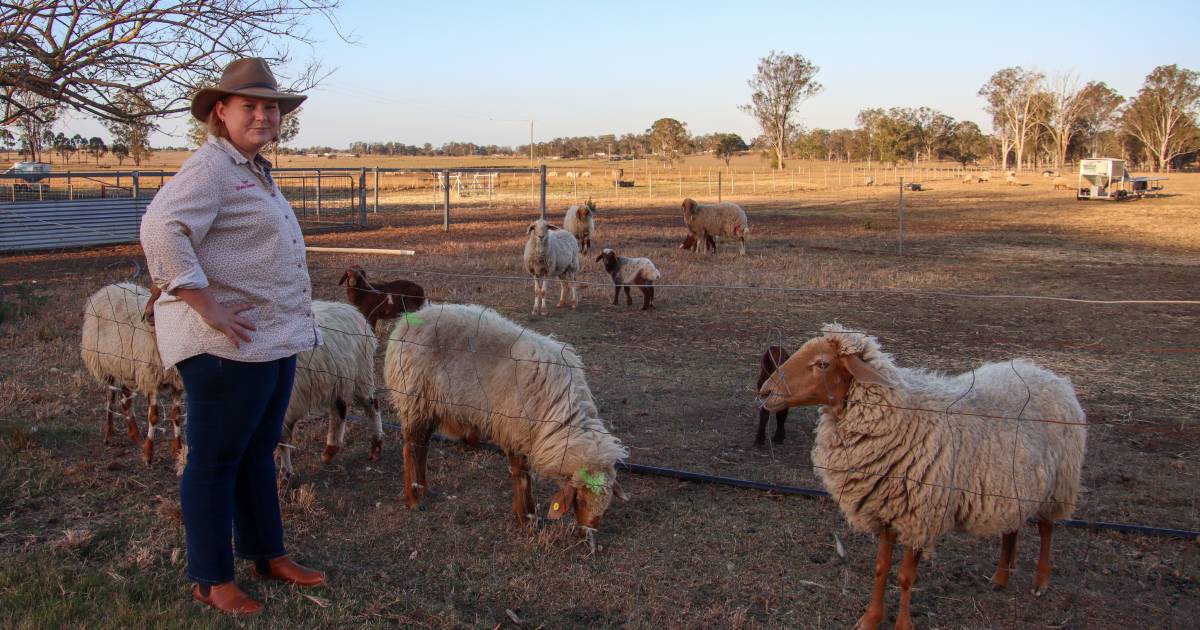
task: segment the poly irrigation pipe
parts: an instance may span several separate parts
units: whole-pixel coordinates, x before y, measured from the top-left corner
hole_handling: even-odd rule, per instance
[[[704,483],[810,497],[831,497],[827,491],[817,489],[761,482],[648,465],[623,462],[617,462],[617,468],[631,473],[667,477],[691,482]],[[1066,527],[1166,537],[1200,540],[1200,531],[1185,530],[1141,525],[1070,519],[1056,521],[1057,525]],[[439,436],[434,437],[440,441],[458,444],[461,441]],[[501,451],[497,445],[485,443],[480,446],[496,451]],[[383,426],[400,430],[400,425],[384,421]],[[363,422],[362,418],[349,415],[348,419],[355,422]]]
[[[305,246],[306,252],[327,253],[371,254],[374,255],[405,255],[410,256],[415,255],[415,250],[391,249],[367,248],[329,247]]]

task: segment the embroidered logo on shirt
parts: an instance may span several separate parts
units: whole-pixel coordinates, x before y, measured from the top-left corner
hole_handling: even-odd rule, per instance
[[[254,183],[248,180],[242,180],[242,182],[235,186],[235,191],[239,191],[254,187],[255,185]]]

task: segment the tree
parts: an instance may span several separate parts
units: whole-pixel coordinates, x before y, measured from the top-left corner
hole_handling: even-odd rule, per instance
[[[820,68],[800,54],[789,55],[771,51],[768,56],[760,59],[755,75],[747,82],[752,90],[751,103],[740,107],[743,111],[753,116],[759,124],[765,136],[769,138],[776,154],[776,166],[781,170],[785,167],[784,160],[790,136],[798,128],[793,118],[799,104],[820,92],[824,87],[813,79]]]
[[[748,147],[745,142],[738,134],[732,133],[719,133],[714,136],[712,143],[711,148],[715,156],[724,161],[728,169],[732,158],[735,154],[742,151],[746,151]]]
[[[141,114],[154,106],[139,94],[126,92],[118,95],[115,101],[124,111],[129,111],[128,115],[116,121],[111,121],[106,124],[113,138],[115,156],[115,148],[118,143],[126,149],[127,156],[132,158],[136,166],[140,166],[142,160],[150,154],[149,137],[154,128],[151,122]]]
[[[931,160],[937,151],[943,147],[948,141],[955,128],[956,123],[952,117],[937,110],[927,107],[902,110],[904,119],[909,125],[908,135],[911,143],[910,149],[916,149],[919,158],[919,153],[923,152],[926,160]]]
[[[987,100],[987,110],[993,117],[993,122],[1001,141],[1001,154],[1002,169],[1008,169],[1008,151],[1010,147],[1015,150],[1018,169],[1023,164],[1026,145],[1030,132],[1037,124],[1034,113],[1038,88],[1044,76],[1040,73],[1017,66],[998,70],[977,93]]]
[[[688,145],[689,139],[686,124],[672,118],[662,118],[655,121],[647,131],[650,141],[655,153],[661,156],[664,160],[673,165],[679,155]]]
[[[1197,150],[1200,146],[1200,138],[1195,117],[1200,101],[1200,75],[1195,71],[1184,69],[1173,64],[1156,67],[1146,78],[1142,87],[1122,115],[1122,124],[1127,133],[1142,142],[1153,157],[1157,171],[1169,170],[1169,163],[1174,157]]]
[[[110,150],[112,154],[118,161],[119,167],[123,165],[123,161],[129,157],[130,151],[127,146],[114,140],[114,142]]]
[[[965,167],[976,162],[990,151],[989,141],[977,124],[971,121],[960,121],[955,126],[951,134],[944,153]]]
[[[53,149],[59,156],[63,158],[64,162],[69,163],[71,157],[76,151],[76,147],[73,141],[60,131],[54,138],[52,145]]]
[[[278,150],[281,145],[285,145],[295,139],[299,132],[300,128],[300,121],[299,116],[303,108],[300,107],[292,111],[282,117],[280,125],[280,129],[277,141],[273,143],[274,159],[278,163]]]
[[[88,140],[87,147],[87,151],[96,161],[98,166],[100,159],[108,150],[104,141],[98,137],[93,137]]]
[[[278,68],[288,61],[287,43],[314,43],[304,23],[308,16],[321,15],[337,30],[333,14],[339,0],[177,0],[169,3],[144,0],[115,3],[108,0],[43,0],[0,3],[3,46],[0,50],[0,123],[59,105],[111,121],[119,121],[130,114],[117,102],[121,94],[138,93],[149,105],[136,115],[148,117],[187,111],[189,97],[200,81],[217,79],[225,62],[239,57],[262,56]],[[290,85],[290,89],[305,89],[319,82],[319,64],[310,63]],[[40,96],[44,100],[32,102],[17,97],[25,92]]]
[[[26,108],[22,114],[4,120],[4,124],[13,124],[17,129],[23,145],[23,152],[28,153],[30,161],[37,162],[42,160],[42,148],[53,146],[54,134],[50,129],[58,118],[60,110],[53,101],[27,91],[15,91],[12,98],[22,102]]]
[[[6,158],[11,154],[16,138],[15,134],[7,128],[0,127],[0,146],[2,146],[6,154]]]
[[[1103,82],[1088,82],[1081,91],[1080,98],[1082,105],[1079,118],[1082,133],[1086,134],[1090,140],[1091,148],[1090,155],[1096,158],[1098,141],[1101,135],[1114,129],[1116,125],[1116,112],[1124,102],[1124,98]]]

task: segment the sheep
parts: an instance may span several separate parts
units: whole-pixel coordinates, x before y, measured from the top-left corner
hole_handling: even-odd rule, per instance
[[[679,249],[687,250],[696,252],[699,245],[699,241],[696,236],[689,233],[683,242],[679,245]],[[715,240],[711,235],[705,234],[705,252],[707,253],[710,249],[715,252],[716,248]]]
[[[760,389],[767,380],[787,359],[792,353],[784,347],[772,345],[763,354],[760,361],[760,368],[756,386],[756,391]],[[776,429],[771,442],[782,445],[785,439],[785,423],[788,413],[786,408],[775,412]],[[765,444],[766,430],[771,414],[765,407],[759,406],[759,422],[755,441],[756,445],[761,446]]]
[[[384,363],[384,381],[403,427],[405,504],[411,509],[420,509],[427,490],[426,456],[433,431],[460,435],[474,432],[497,444],[507,456],[514,489],[513,512],[519,526],[531,526],[535,519],[529,472],[556,480],[559,488],[550,505],[548,517],[555,521],[571,510],[594,546],[594,534],[613,496],[626,498],[616,480],[615,464],[629,453],[600,418],[584,374],[582,361],[572,346],[523,328],[481,305],[428,304],[411,319],[398,320],[389,337]]]
[[[630,285],[638,286],[643,296],[643,303],[642,310],[647,310],[653,308],[654,291],[653,282],[662,277],[652,261],[648,258],[629,258],[617,255],[615,251],[606,247],[595,260],[603,263],[605,270],[613,280],[614,286],[614,295],[612,304],[617,306],[621,289],[624,288],[627,306],[632,306],[632,299],[630,293]]]
[[[985,171],[978,174],[978,180],[981,182],[990,182],[991,177],[991,173],[989,171]]]
[[[288,481],[294,473],[291,456],[293,433],[297,422],[322,413],[329,416],[326,446],[320,460],[330,463],[344,443],[348,404],[355,404],[369,413],[372,436],[368,460],[379,458],[383,442],[382,419],[375,393],[375,379],[374,362],[378,341],[367,320],[355,307],[349,304],[314,300],[312,306],[314,317],[323,334],[323,345],[297,354],[295,378],[277,452],[281,480]]]
[[[872,602],[860,622],[862,628],[875,629],[885,613],[883,598],[890,569],[892,548],[897,540],[906,547],[900,574],[901,604],[896,626],[911,628],[910,599],[920,554],[953,528],[982,537],[1003,535],[999,563],[992,580],[993,588],[1004,588],[1015,565],[1013,553],[1019,528],[1027,519],[1037,516],[1041,547],[1032,593],[1039,596],[1048,588],[1050,542],[1055,519],[1070,516],[1078,495],[1087,433],[1085,416],[1069,381],[1025,359],[986,364],[970,372],[952,376],[897,366],[874,338],[828,323],[821,336],[810,340],[779,369],[759,391],[766,409],[773,411],[799,405],[823,404],[812,457],[816,471],[853,529],[880,535]]]
[[[590,171],[585,171],[581,173],[580,173],[579,177],[584,178],[590,178],[592,174],[591,173]]]
[[[1066,178],[1059,176],[1055,176],[1052,182],[1054,190],[1070,190],[1072,187]]]
[[[574,236],[578,243],[581,253],[585,254],[589,253],[591,236],[595,231],[594,214],[596,210],[596,204],[589,198],[583,206],[573,205],[568,208],[563,219],[563,228]]]
[[[974,183],[979,181],[974,175],[968,174],[964,174],[961,181],[966,184]]]
[[[349,303],[354,305],[366,318],[372,328],[377,327],[377,323],[382,320],[391,319],[419,310],[425,301],[425,291],[419,284],[405,280],[395,280],[374,285],[367,280],[365,269],[358,265],[350,265],[337,284],[345,284]]]
[[[572,298],[572,309],[576,308],[578,303],[576,276],[580,268],[579,246],[575,238],[568,232],[543,220],[538,220],[531,223],[527,230],[528,235],[523,256],[526,269],[534,278],[534,304],[530,314],[537,316],[539,305],[542,316],[547,315],[545,296],[545,285],[548,278],[558,278],[560,285],[560,299],[557,307],[564,307],[566,288],[570,283]]]
[[[1055,170],[1043,170],[1041,174],[1045,178],[1055,178],[1059,177],[1059,172]]]
[[[143,461],[148,465],[153,461],[153,437],[159,417],[158,394],[167,394],[173,399],[170,414],[174,430],[172,450],[177,458],[182,450],[182,381],[176,369],[163,367],[152,322],[151,292],[133,283],[124,282],[105,286],[89,297],[85,304],[80,346],[81,358],[88,372],[107,388],[106,420],[103,430],[103,442],[109,445],[113,429],[113,414],[118,398],[127,423],[127,433],[135,444],[141,441]],[[148,428],[143,441],[132,406],[133,392],[142,393],[149,401]]]
[[[1012,185],[1019,186],[1022,184],[1013,173],[1010,173],[1006,176],[1005,181],[1006,185]]]
[[[701,204],[687,197],[682,203],[684,222],[692,236],[699,240],[702,236],[709,237],[735,238],[739,240],[741,256],[745,254],[745,241],[750,228],[745,211],[735,203],[727,202]],[[714,254],[716,250],[715,239],[712,244]]]
[[[869,187],[874,185],[875,181],[874,177],[870,176],[867,176],[863,181],[863,185]]]

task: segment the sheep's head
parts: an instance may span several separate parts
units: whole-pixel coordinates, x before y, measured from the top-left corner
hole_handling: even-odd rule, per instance
[[[595,202],[589,198],[582,207],[579,208],[578,213],[578,218],[585,221],[588,217],[593,216],[597,208]]]
[[[540,219],[531,223],[527,229],[527,233],[538,240],[544,242],[547,240],[549,232],[560,228],[542,219]]]
[[[838,406],[843,402],[852,383],[856,382],[888,386],[894,386],[891,382],[863,360],[862,352],[853,352],[851,348],[845,348],[836,337],[823,336],[811,339],[781,365],[764,383],[758,393],[763,408],[771,412],[776,412],[793,407],[820,404]]]
[[[345,284],[349,287],[356,287],[365,284],[366,278],[365,270],[359,265],[351,265],[344,273],[338,284]]]
[[[697,205],[699,204],[690,198],[686,198],[682,203],[682,208],[686,217],[695,214]]]
[[[607,272],[611,273],[617,269],[618,265],[617,255],[615,251],[606,247],[596,259],[597,262],[603,262],[604,267]]]
[[[572,510],[575,515],[576,523],[582,528],[594,550],[594,532],[599,528],[602,518],[614,496],[627,501],[627,497],[616,479],[615,467],[610,466],[606,470],[584,467],[577,471],[569,478],[562,480],[558,491],[551,500],[548,515],[549,520],[558,520]]]

